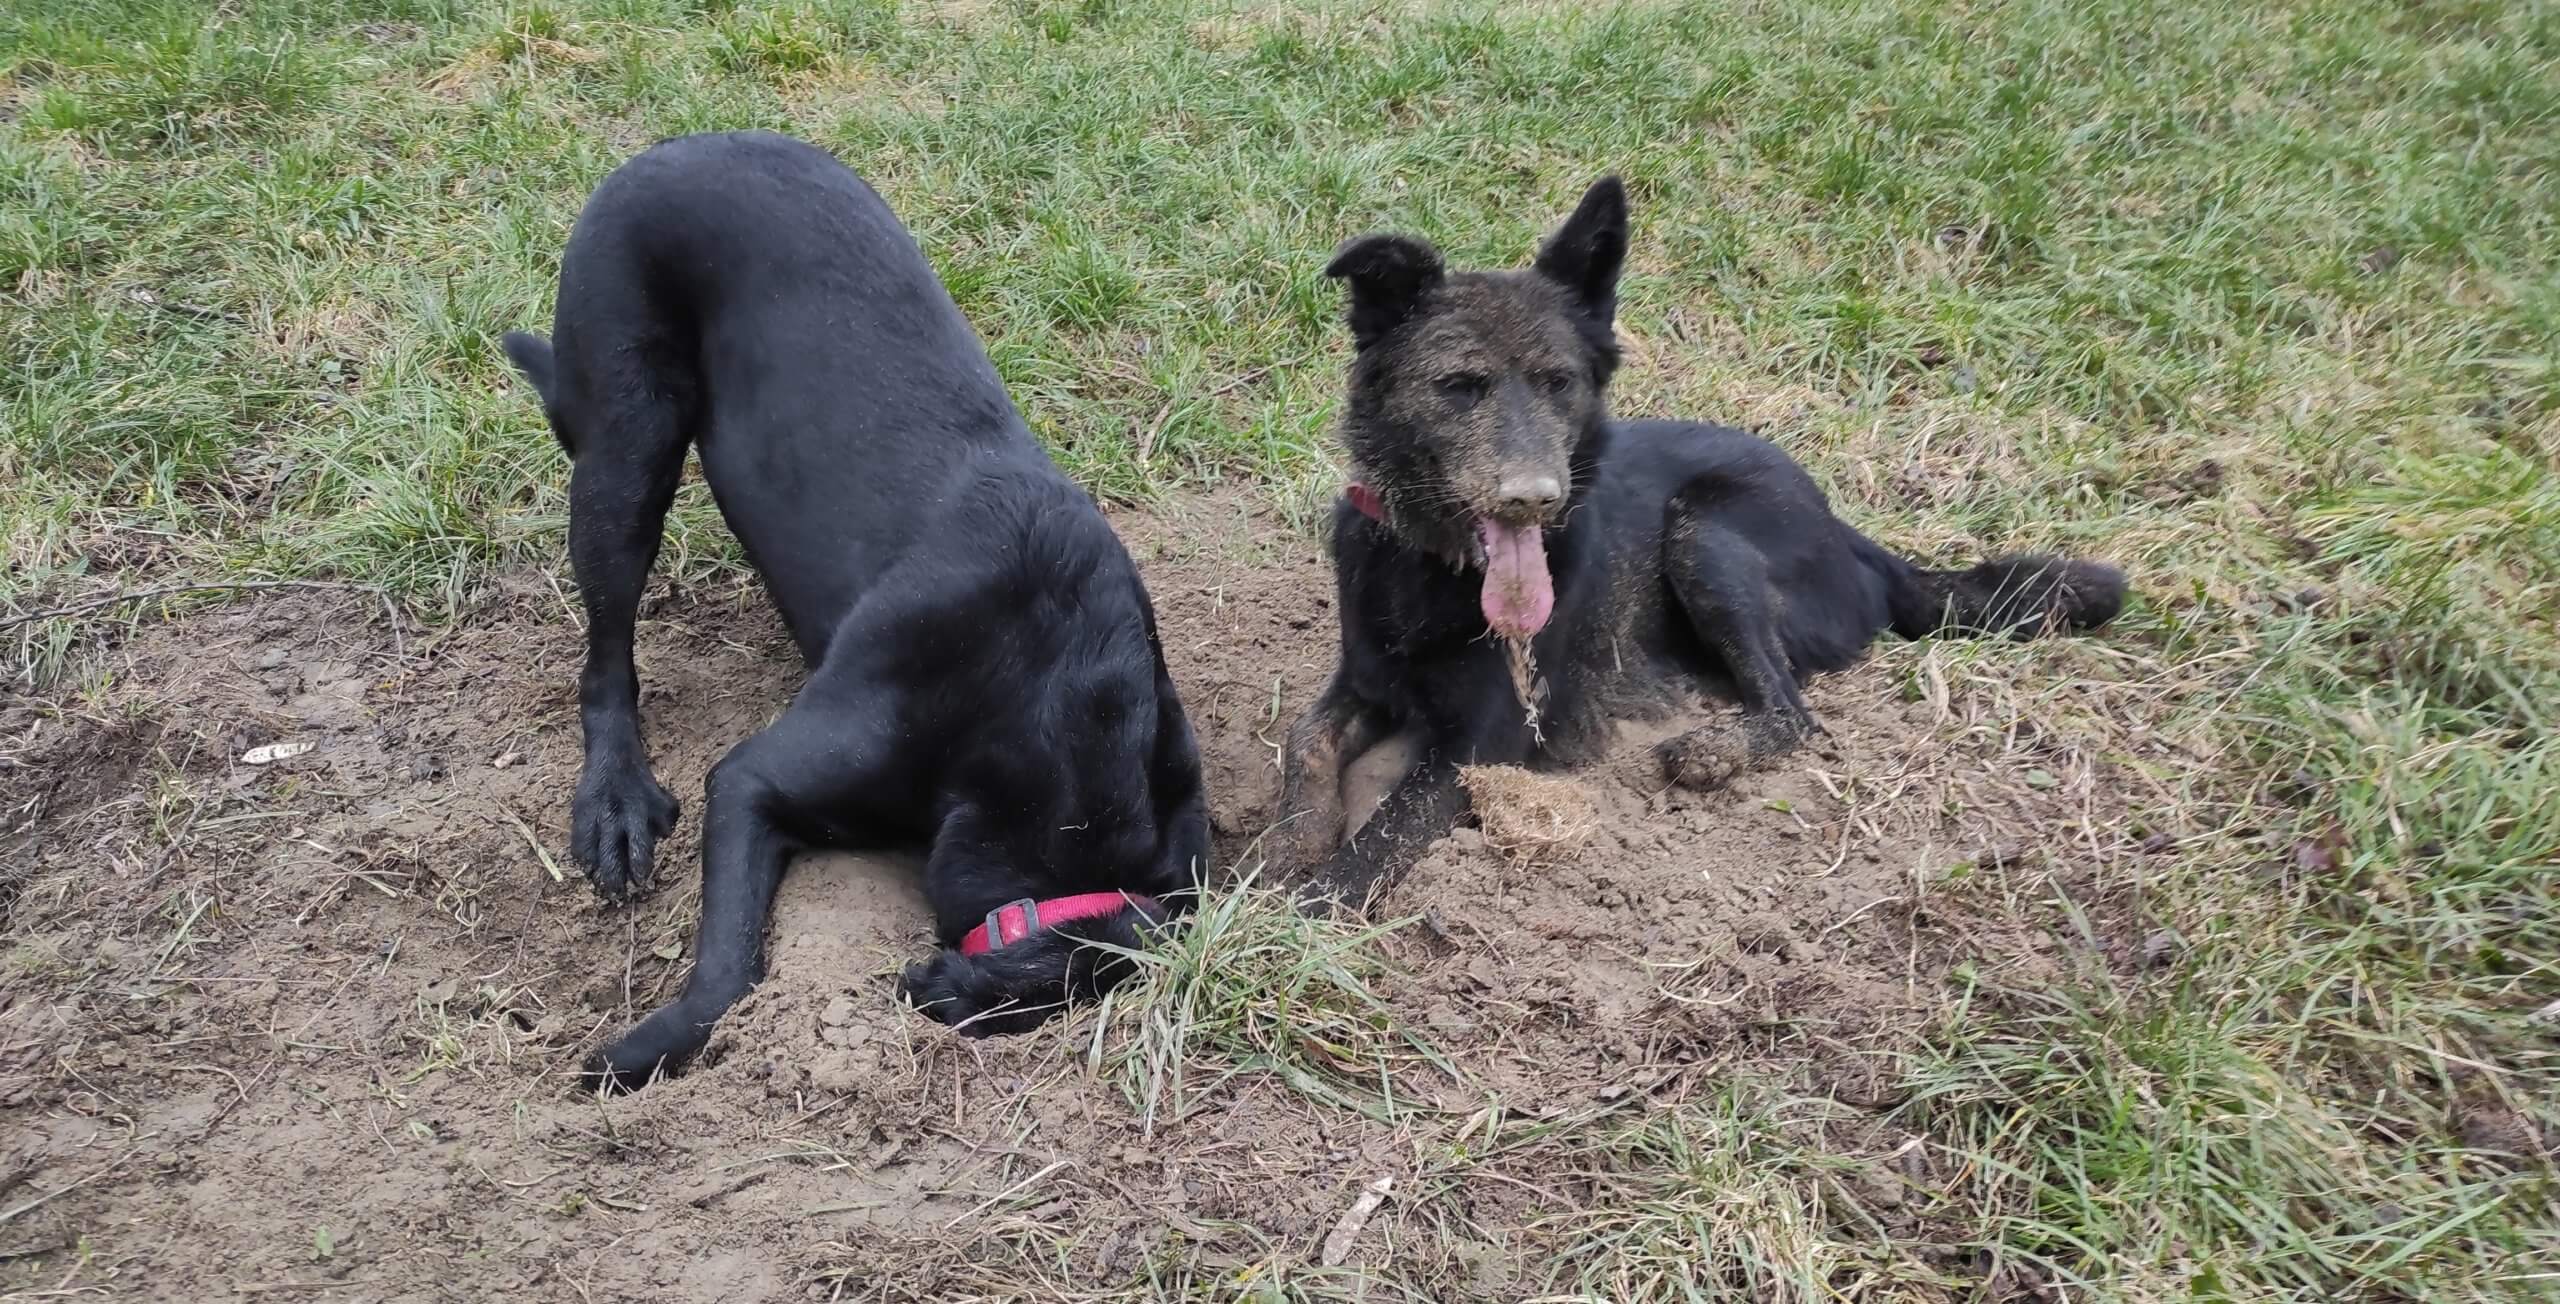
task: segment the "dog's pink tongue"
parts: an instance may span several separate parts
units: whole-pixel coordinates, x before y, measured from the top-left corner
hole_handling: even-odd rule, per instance
[[[1491,630],[1503,636],[1525,638],[1538,632],[1548,620],[1553,610],[1553,594],[1540,527],[1509,526],[1488,519],[1479,521],[1479,535],[1485,551],[1485,576],[1481,597],[1481,608]]]

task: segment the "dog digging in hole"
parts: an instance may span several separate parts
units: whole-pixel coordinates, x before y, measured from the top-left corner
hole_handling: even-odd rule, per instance
[[[1800,690],[1809,677],[1853,665],[1883,630],[1913,639],[1941,631],[2016,636],[2104,625],[2124,603],[2125,577],[2101,563],[2022,555],[1955,570],[1929,570],[1891,553],[1836,518],[1808,473],[1774,445],[1734,429],[1685,421],[1612,421],[1605,397],[1620,356],[1612,323],[1630,226],[1625,188],[1614,176],[1594,184],[1525,270],[1450,272],[1434,246],[1408,235],[1367,234],[1344,243],[1325,271],[1346,284],[1354,351],[1341,430],[1353,476],[1332,513],[1342,647],[1335,675],[1287,735],[1274,858],[1316,902],[1355,905],[1388,888],[1470,809],[1462,766],[1568,766],[1597,758],[1620,717],[1661,714],[1697,693],[1739,703],[1740,713],[1673,738],[1657,752],[1669,781],[1701,790],[1786,753],[1820,730]],[[1346,839],[1343,767],[1381,739],[1410,737],[1419,758]]]
[[[590,1080],[624,1090],[681,1067],[764,973],[764,936],[777,886],[795,852],[823,847],[919,846],[940,952],[904,972],[902,993],[930,1016],[974,1034],[1020,1031],[1124,976],[1149,929],[1186,905],[1205,871],[1210,839],[1196,741],[1168,676],[1148,593],[1096,504],[1039,449],[978,340],[900,222],[871,188],[822,149],[779,135],[743,133],[674,138],[635,156],[600,183],[569,237],[551,341],[511,332],[504,341],[572,461],[569,550],[589,628],[580,692],[585,762],[572,807],[572,850],[603,899],[623,902],[649,886],[654,844],[672,830],[678,804],[654,779],[642,741],[633,653],[635,615],[689,447],[807,665],[807,680],[778,719],[725,754],[706,780],[697,958],[679,993],[588,1061]]]

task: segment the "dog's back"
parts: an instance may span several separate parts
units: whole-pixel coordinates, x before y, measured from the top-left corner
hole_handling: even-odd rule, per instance
[[[747,132],[677,138],[651,147],[616,170],[596,189],[565,250],[552,343],[511,335],[507,346],[539,389],[564,447],[621,436],[595,426],[636,394],[673,402],[723,512],[806,651],[916,534],[918,513],[942,508],[989,474],[1060,480],[1008,398],[982,345],[897,217],[867,184],[825,151],[782,135]],[[829,566],[772,566],[786,555],[826,555]]]

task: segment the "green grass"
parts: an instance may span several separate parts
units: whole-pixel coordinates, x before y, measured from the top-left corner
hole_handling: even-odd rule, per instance
[[[559,245],[588,187],[658,134],[760,125],[809,135],[858,165],[914,226],[1044,441],[1079,479],[1118,499],[1224,478],[1302,486],[1323,467],[1341,343],[1321,262],[1344,235],[1385,224],[1425,231],[1462,263],[1514,262],[1593,174],[1623,170],[1639,205],[1620,409],[1763,421],[1878,532],[1928,548],[2045,543],[2128,562],[2146,597],[2116,635],[2160,672],[2125,698],[2197,759],[2156,819],[2182,850],[2133,890],[2186,943],[2172,977],[2090,974],[2049,992],[1960,991],[1908,1064],[1900,1122],[1928,1136],[1945,1195],[1909,1243],[1867,1224],[1796,1107],[1732,1097],[1625,1131],[1605,1119],[1534,1140],[1598,1174],[1590,1207],[1559,1215],[1552,1287],[1613,1299],[1916,1297],[1964,1254],[2101,1298],[2526,1299],[2560,1289],[2551,1169],[2474,1153],[2455,1114],[2483,1097],[2558,1127],[2555,1042],[2520,1016],[2560,994],[2560,477],[2560,7],[2538,2],[2322,0],[2256,5],[2041,0],[1579,5],[992,0],[988,3],[378,0],[220,7],[21,0],[0,18],[0,602],[28,608],[118,587],[226,577],[343,577],[439,617],[504,568],[558,565],[565,467],[494,347],[498,331],[543,322]],[[1172,1075],[1194,1054],[1283,1071],[1355,1104],[1355,1072],[1423,1052],[1375,1022],[1358,955],[1248,922],[1194,934],[1116,1063],[1141,1101],[1177,1116],[1196,1091]],[[671,552],[694,571],[737,564],[704,496],[687,491]],[[22,688],[76,664],[75,630],[57,621],[11,630]],[[1290,982],[1341,1064],[1271,1022],[1261,983]]]
[[[1363,926],[1302,916],[1288,904],[1285,894],[1247,882],[1213,895],[1161,946],[1130,954],[1149,980],[1140,1001],[1108,1005],[1093,1040],[1147,1128],[1177,1125],[1202,1107],[1216,1107],[1218,1086],[1239,1074],[1270,1074],[1313,1100],[1389,1122],[1426,1105],[1410,1097],[1402,1073],[1449,1083],[1461,1076],[1446,1056],[1402,1023],[1371,985],[1382,967],[1372,944],[1412,922],[1404,919]]]
[[[2252,994],[2183,992],[2184,1000],[2088,1003],[2077,993],[2020,995],[2004,1020],[1961,1019],[1947,1030],[1947,1046],[1918,1067],[1912,1116],[1961,1153],[1999,1154],[2006,1162],[1973,1170],[1965,1196],[1993,1220],[1992,1237],[2052,1278],[2078,1279],[2098,1253],[2125,1275],[2113,1285],[2142,1296],[2215,1295],[2231,1290],[2326,1298],[2343,1288],[2387,1292],[2426,1284],[2422,1297],[2498,1296],[2500,1282],[2468,1279],[2485,1258],[2516,1277],[2537,1251],[2521,1227],[2547,1215],[2548,1187],[2435,1155],[2407,1155],[2364,1143],[2357,1129],[2413,1122],[2323,1107],[2295,1078],[2301,1036],[2282,1010],[2255,1006]]]

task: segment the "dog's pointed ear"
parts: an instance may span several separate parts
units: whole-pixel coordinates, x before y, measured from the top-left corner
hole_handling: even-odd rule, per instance
[[[1349,296],[1348,319],[1357,347],[1366,348],[1412,317],[1422,297],[1441,283],[1445,274],[1440,253],[1427,241],[1404,235],[1376,234],[1355,237],[1341,245],[1325,269],[1325,276],[1347,282]]]
[[[1576,294],[1591,313],[1605,325],[1614,317],[1615,293],[1628,245],[1629,207],[1625,186],[1619,177],[1610,174],[1592,185],[1567,220],[1542,243],[1535,261],[1535,270]]]

